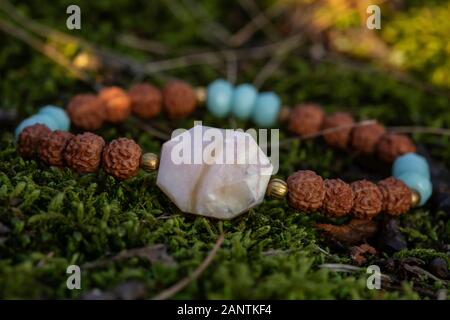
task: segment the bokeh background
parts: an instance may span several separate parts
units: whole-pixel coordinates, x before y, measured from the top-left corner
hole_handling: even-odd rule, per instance
[[[220,233],[225,232],[225,240],[210,266],[184,289],[174,293],[173,298],[227,298],[354,299],[445,298],[448,275],[450,226],[448,216],[450,205],[447,181],[450,164],[450,40],[450,0],[371,0],[332,0],[146,1],[108,0],[87,1],[5,1],[0,2],[0,294],[2,298],[150,298],[192,273],[208,254]],[[119,182],[103,174],[79,176],[69,171],[45,167],[34,161],[24,161],[15,153],[13,131],[18,122],[48,103],[65,107],[72,95],[84,92],[94,92],[104,85],[119,85],[126,88],[142,80],[161,86],[170,79],[179,78],[202,87],[220,76],[236,83],[251,82],[263,90],[273,90],[289,106],[308,101],[320,103],[329,112],[337,110],[350,111],[358,120],[377,119],[392,128],[411,134],[419,146],[419,151],[432,159],[432,170],[445,190],[435,195],[430,205],[414,211],[395,222],[395,229],[403,244],[395,250],[382,251],[366,263],[378,263],[394,279],[380,290],[367,290],[364,269],[339,270],[322,267],[326,263],[353,265],[347,248],[328,242],[314,228],[314,223],[328,221],[323,217],[296,212],[281,201],[269,201],[234,221],[220,222],[181,214],[154,185],[155,175],[142,173],[131,181]],[[375,161],[362,161],[356,156],[329,149],[320,141],[292,141],[284,130],[280,137],[289,141],[289,147],[282,151],[279,176],[285,178],[293,171],[306,168],[315,170],[325,177],[339,177],[350,181],[364,177],[378,179],[390,171]],[[177,127],[190,127],[195,120],[222,127],[245,127],[249,125],[232,119],[217,120],[200,110],[188,119],[170,123],[162,116],[146,124],[134,119],[120,126],[107,126],[98,132],[108,140],[123,135],[136,139],[146,151],[160,151],[161,137]],[[79,264],[83,270],[82,290],[66,290],[67,264]],[[382,14],[381,30],[368,30],[366,8],[370,4],[380,5]],[[75,3],[81,8],[81,30],[68,30],[66,8]]]

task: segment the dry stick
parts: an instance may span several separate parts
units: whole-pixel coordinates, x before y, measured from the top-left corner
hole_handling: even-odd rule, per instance
[[[71,73],[78,79],[83,81],[90,85],[92,84],[87,74],[78,69],[62,54],[54,47],[45,43],[22,29],[18,28],[12,24],[0,18],[0,29],[9,34],[19,39],[43,54],[54,61],[61,66],[67,69]]]
[[[203,6],[194,1],[185,1],[187,0],[179,1],[171,0],[167,0],[162,3],[170,10],[173,15],[184,23],[188,22],[191,17],[201,19],[205,26],[202,30],[203,39],[216,46],[220,41],[220,44],[225,44],[225,39],[229,39],[229,32],[223,26],[216,22],[212,21],[208,14],[203,7]]]
[[[357,127],[372,125],[378,123],[376,120],[365,120],[350,125],[340,126],[332,128],[325,129],[318,132],[300,137],[294,137],[285,139],[280,141],[279,145],[285,145],[297,140],[305,140],[314,138],[325,135],[331,133],[352,128]],[[420,133],[441,135],[446,136],[450,136],[450,129],[440,128],[412,126],[406,126],[402,127],[388,127],[387,130],[391,132],[402,133]]]
[[[235,54],[231,53],[230,53],[226,56],[227,66],[227,80],[231,83],[235,83],[237,80],[238,66],[238,62]]]
[[[221,234],[217,240],[214,246],[208,255],[198,267],[194,270],[192,274],[184,278],[180,281],[174,285],[156,295],[152,300],[163,300],[167,299],[171,297],[177,293],[182,290],[193,281],[195,281],[204,271],[207,268],[214,258],[222,244],[224,240],[224,234]]]
[[[6,0],[2,0],[0,3],[0,7],[11,19],[33,32],[45,38],[51,37],[55,41],[64,44],[67,42],[76,42],[82,44],[80,45],[91,47],[89,43],[85,41],[54,29],[38,22],[19,13],[15,7],[10,3]]]
[[[301,34],[297,34],[285,42],[280,45],[276,53],[255,77],[254,84],[257,88],[261,87],[264,83],[276,70],[280,65],[289,52],[293,50],[299,46],[301,42],[302,36]]]
[[[377,123],[377,121],[375,120],[366,120],[348,125],[341,126],[325,129],[312,134],[306,135],[299,137],[298,136],[289,138],[282,140],[279,144],[280,146],[288,144],[298,140],[305,140],[314,138],[328,134],[357,127],[372,125]]]
[[[276,29],[270,20],[271,18],[273,18],[270,14],[272,9],[279,6],[278,2],[263,11],[261,11],[259,7],[254,0],[237,0],[241,6],[247,13],[252,19],[251,21],[255,28],[262,30],[265,34],[270,40],[276,40],[280,38]],[[269,15],[270,19],[266,15],[266,11]]]
[[[116,37],[117,42],[123,45],[134,49],[138,49],[144,51],[161,55],[165,55],[170,52],[170,48],[167,46],[157,41],[150,40],[139,38],[134,35],[130,34],[122,34]]]
[[[0,3],[0,8],[4,10],[10,17],[34,32],[44,37],[52,36],[55,41],[63,42],[76,42],[82,46],[95,52],[111,62],[127,67],[136,74],[153,74],[157,72],[199,64],[207,64],[214,65],[224,63],[220,56],[228,56],[235,53],[236,59],[253,58],[263,58],[269,56],[281,45],[285,42],[290,41],[290,37],[282,41],[258,47],[243,49],[237,51],[229,50],[225,50],[214,52],[198,53],[151,63],[147,64],[143,64],[128,58],[116,54],[104,48],[100,48],[83,39],[71,36],[64,33],[41,24],[19,14],[14,7],[6,1]]]
[[[164,141],[166,141],[170,139],[171,138],[170,135],[158,130],[147,123],[138,118],[135,118],[138,125],[141,129],[145,131],[151,135]]]
[[[222,44],[226,44],[231,34],[223,25],[211,19],[211,17],[205,9],[203,5],[196,1],[190,0],[182,0],[185,4],[190,10],[192,15],[197,18],[201,19],[207,24],[204,29],[207,34],[213,34]]]
[[[450,136],[450,129],[440,128],[429,127],[411,126],[397,126],[395,127],[389,127],[388,130],[392,132],[401,133],[417,133],[434,134],[439,135]]]
[[[73,43],[75,42],[83,48],[94,52],[103,59],[102,61],[114,66],[120,65],[129,69],[136,74],[142,74],[142,64],[135,61],[129,58],[116,53],[106,48],[91,43],[85,39],[76,37],[65,33],[40,23],[19,13],[14,6],[10,4],[7,0],[2,0],[0,3],[0,7],[9,17],[20,25],[28,29],[34,33],[46,39],[50,39],[60,44]]]
[[[241,29],[231,36],[228,42],[230,46],[237,47],[241,46],[251,38],[254,33],[261,29],[265,30],[268,24],[271,24],[270,19],[272,19],[284,12],[284,7],[277,2],[273,6],[269,7],[266,11],[261,13],[257,15]]]
[[[231,50],[233,49],[227,49],[209,52],[197,53],[190,54],[183,56],[148,63],[143,66],[145,72],[150,73],[179,68],[195,65],[208,64],[218,64],[223,63],[223,57],[229,56],[230,54],[234,54],[238,60],[249,59],[262,59],[270,56],[287,42],[291,42],[296,40],[300,35],[294,35],[281,41],[255,47]]]
[[[450,98],[450,94],[448,90],[444,90],[429,84],[421,81],[415,77],[407,73],[397,70],[384,67],[380,70],[384,72],[398,82],[418,88],[422,91],[425,92],[443,96]],[[349,59],[344,56],[340,54],[332,53],[328,53],[319,60],[325,62],[337,63],[341,66],[354,71],[363,72],[369,74],[376,74],[381,72],[373,66],[367,63],[353,60]]]

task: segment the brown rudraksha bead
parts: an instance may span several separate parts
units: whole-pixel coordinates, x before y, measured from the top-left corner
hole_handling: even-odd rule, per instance
[[[76,127],[87,130],[94,130],[99,129],[102,125],[105,119],[105,109],[103,104],[101,100],[97,96],[90,94],[81,94],[74,96],[68,104],[67,111],[72,122]]]
[[[19,136],[17,143],[17,148],[19,153],[24,157],[31,157],[37,152],[40,142],[45,135],[52,131],[46,126],[42,124],[34,124],[23,129]]]
[[[103,167],[106,172],[119,179],[126,179],[136,175],[139,170],[140,161],[142,153],[140,146],[133,140],[126,138],[119,138],[112,141],[104,148],[103,155]]]
[[[366,155],[370,155],[374,153],[377,145],[379,141],[385,132],[385,127],[377,123],[376,123],[374,124],[354,127],[352,131],[351,138],[351,147],[358,153]]]
[[[131,101],[127,93],[122,89],[118,87],[113,86],[102,89],[99,93],[99,97],[104,105],[105,111],[105,119],[110,122],[115,123],[122,122],[127,119],[131,112]]]
[[[331,146],[336,147],[342,149],[346,149],[348,145],[352,129],[351,127],[354,122],[352,117],[350,114],[343,112],[337,112],[329,116],[325,117],[323,125],[323,130],[332,129],[336,129],[336,131],[331,132],[324,134],[324,138],[327,143]]]
[[[313,211],[318,209],[322,206],[325,195],[325,187],[323,179],[313,171],[307,170],[302,170],[291,174],[287,180],[288,188],[288,201],[294,208],[305,211]]]
[[[353,207],[352,211],[354,216],[361,219],[371,219],[380,213],[382,206],[383,198],[382,194],[377,185],[369,181],[365,180],[354,181],[351,185],[354,196]]]
[[[41,140],[39,146],[39,158],[45,163],[50,166],[64,166],[64,151],[70,139],[71,139],[75,136],[69,132],[57,130],[52,132],[45,135]]]
[[[182,81],[174,81],[167,84],[164,88],[162,92],[163,96],[163,108],[169,117],[173,119],[185,117],[194,111],[197,103],[196,93],[194,89],[188,84]]]
[[[289,116],[289,120],[288,127],[290,131],[302,137],[308,135],[316,133],[321,129],[325,115],[325,114],[321,107],[315,104],[302,104],[297,106],[290,112]]]
[[[398,157],[404,154],[416,151],[416,147],[409,137],[405,135],[393,133],[389,133],[382,136],[377,146],[377,153],[380,159],[387,162],[392,162]]]
[[[411,205],[411,191],[404,182],[393,177],[389,177],[379,182],[378,186],[383,196],[383,203],[382,210],[387,213],[391,215],[399,215],[406,212],[410,209]]]
[[[322,210],[328,215],[337,217],[346,215],[350,212],[353,206],[353,193],[352,189],[349,184],[346,183],[339,179],[326,179],[325,182],[325,197],[323,203]]]
[[[156,116],[161,112],[162,106],[162,96],[161,91],[157,88],[151,85],[147,84],[137,84],[130,88],[129,92],[129,96],[131,101],[131,106],[132,110],[137,116],[141,118],[146,119],[152,118]]]
[[[99,168],[102,153],[105,143],[102,137],[88,132],[74,136],[68,143],[64,152],[64,158],[68,167],[80,173],[88,173],[95,172]]]

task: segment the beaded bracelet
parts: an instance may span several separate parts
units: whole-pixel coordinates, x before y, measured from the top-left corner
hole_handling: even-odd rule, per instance
[[[406,212],[413,206],[424,204],[431,194],[431,187],[428,164],[424,158],[414,153],[408,153],[396,159],[393,166],[393,176],[383,180],[377,184],[364,180],[354,182],[349,185],[338,179],[324,180],[314,172],[308,170],[298,171],[290,175],[286,182],[280,179],[270,179],[273,169],[269,160],[249,133],[234,131],[233,139],[224,139],[223,151],[231,145],[235,149],[235,155],[244,156],[244,162],[235,164],[217,163],[177,163],[172,156],[173,149],[180,143],[189,148],[194,145],[193,132],[199,129],[202,133],[202,140],[207,130],[217,130],[216,134],[222,134],[223,130],[209,127],[197,126],[175,137],[163,144],[160,161],[157,155],[150,153],[143,154],[139,145],[129,138],[118,138],[106,145],[104,139],[93,133],[87,132],[76,135],[60,130],[52,131],[43,124],[35,124],[25,128],[20,134],[18,142],[18,152],[25,157],[31,157],[37,154],[46,165],[66,166],[80,173],[92,173],[102,167],[104,171],[118,179],[125,179],[135,176],[141,168],[147,171],[154,171],[158,169],[157,184],[164,193],[176,204],[181,211],[221,219],[231,219],[262,202],[265,194],[274,198],[280,199],[286,196],[290,205],[296,209],[308,212],[320,210],[331,216],[342,216],[350,214],[359,219],[371,219],[382,211],[391,215],[398,215]],[[196,153],[204,154],[205,144],[202,143]],[[257,163],[249,162],[249,159],[258,159]]]
[[[322,108],[315,104],[301,104],[292,109],[287,107],[280,108],[280,99],[275,93],[271,92],[258,93],[254,86],[247,84],[242,84],[234,88],[227,80],[219,79],[212,82],[206,89],[202,87],[195,88],[180,80],[170,82],[161,90],[149,84],[137,84],[131,87],[128,93],[118,87],[107,87],[101,90],[98,95],[88,94],[79,94],[72,98],[67,107],[67,112],[71,120],[54,106],[47,106],[40,111],[37,118],[32,117],[23,121],[16,130],[16,138],[25,126],[35,123],[43,123],[53,130],[57,128],[68,130],[70,120],[75,126],[84,130],[95,130],[100,128],[105,121],[112,123],[123,122],[132,112],[142,119],[148,119],[153,118],[160,114],[162,110],[172,119],[185,117],[192,113],[197,106],[205,102],[209,112],[217,117],[225,117],[231,113],[234,117],[243,120],[252,119],[258,127],[271,127],[275,125],[277,119],[288,122],[288,130],[301,137],[313,135],[322,129],[326,132],[323,136],[326,142],[331,146],[342,149],[350,147],[355,151],[362,154],[369,155],[376,153],[381,160],[390,163],[394,161],[398,156],[416,151],[416,147],[409,137],[403,134],[387,133],[384,127],[377,123],[361,126],[355,126],[353,118],[349,113],[339,112],[326,116]],[[49,115],[57,120],[58,125],[49,119]]]
[[[101,90],[98,96],[90,94],[77,95],[70,102],[67,109],[70,119],[62,109],[52,106],[43,107],[38,114],[22,122],[16,130],[19,152],[26,157],[38,152],[41,159],[49,165],[60,166],[64,164],[81,173],[94,172],[99,168],[101,160],[106,172],[120,179],[126,179],[136,174],[140,165],[147,170],[155,170],[156,154],[146,154],[141,157],[141,149],[134,141],[123,138],[114,140],[107,146],[102,138],[91,133],[76,136],[59,130],[52,133],[48,129],[68,130],[71,120],[75,125],[84,129],[97,129],[106,121],[114,123],[124,121],[132,112],[142,118],[152,118],[164,110],[171,119],[186,116],[192,112],[198,103],[205,101],[209,111],[220,118],[231,112],[235,117],[244,120],[250,117],[260,126],[273,126],[277,118],[287,119],[285,108],[280,111],[280,101],[277,95],[271,92],[257,94],[256,88],[246,83],[233,88],[226,80],[216,80],[205,89],[201,88],[194,89],[185,82],[175,81],[166,85],[162,91],[148,84],[139,84],[132,87],[127,94],[122,88],[110,87]],[[268,180],[260,187],[273,197],[282,198],[287,194],[289,202],[293,207],[305,211],[322,209],[331,216],[342,216],[352,212],[356,217],[368,219],[382,211],[395,215],[408,211],[411,205],[423,205],[431,195],[432,189],[430,181],[428,164],[424,158],[414,153],[416,147],[406,135],[386,134],[383,126],[376,124],[365,126],[353,126],[353,119],[349,114],[340,112],[327,117],[319,106],[312,104],[304,104],[296,107],[288,114],[288,129],[301,136],[308,136],[322,129],[328,130],[324,137],[328,144],[343,149],[350,145],[360,153],[369,154],[377,152],[380,158],[389,162],[394,161],[393,174],[396,178],[385,179],[377,185],[364,180],[347,185],[340,180],[324,180],[311,171],[299,171],[288,178],[287,183],[279,179]],[[178,206],[182,211],[201,214],[191,207],[184,207],[177,203],[179,197],[159,183],[160,187]],[[224,218],[231,218],[253,206],[247,204],[243,210],[232,210],[233,214]],[[178,170],[173,169],[167,173],[158,173],[158,181],[163,181],[163,176]],[[262,201],[264,191],[251,201],[258,203]],[[206,212],[207,217],[218,213]],[[34,123],[44,123],[45,125],[36,125],[29,127]],[[175,181],[180,177],[175,174]]]

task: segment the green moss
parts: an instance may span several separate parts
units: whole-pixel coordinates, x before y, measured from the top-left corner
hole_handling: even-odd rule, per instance
[[[141,172],[137,177],[123,182],[116,181],[102,172],[80,176],[66,169],[48,168],[33,160],[24,160],[15,153],[12,130],[2,131],[0,139],[0,222],[9,228],[9,233],[0,234],[0,298],[77,298],[95,288],[108,290],[127,280],[136,279],[145,283],[149,298],[188,275],[204,260],[221,232],[225,232],[225,240],[216,257],[199,279],[177,294],[175,298],[383,299],[419,298],[411,283],[404,283],[401,289],[389,291],[367,290],[365,272],[339,273],[318,267],[324,263],[351,263],[348,253],[334,247],[317,233],[313,225],[325,218],[294,211],[283,201],[269,200],[237,219],[223,222],[182,214],[155,185],[155,174]],[[323,104],[328,111],[347,109],[361,119],[376,118],[388,125],[411,125],[450,126],[449,99],[439,93],[430,94],[413,86],[402,84],[381,73],[355,70],[328,63],[315,65],[303,58],[292,55],[261,89],[276,91],[287,104],[294,104],[300,101],[316,101]],[[83,27],[79,35],[137,58],[148,57],[142,53],[122,47],[113,41],[116,30],[133,33],[142,30],[142,36],[156,39],[173,46],[175,56],[179,48],[206,44],[199,36],[202,25],[187,17],[182,22],[174,18],[166,7],[152,1],[137,11],[133,1],[117,1],[113,7],[106,1],[78,1],[82,7],[91,8],[83,14]],[[16,39],[6,37],[0,53],[0,93],[2,107],[19,110],[20,118],[32,114],[43,104],[54,103],[63,106],[72,95],[91,89],[67,76],[66,72]],[[325,177],[339,177],[348,181],[364,177],[379,179],[390,169],[379,164],[361,163],[357,157],[325,147],[320,140],[301,142],[297,141],[282,150],[279,176],[286,178],[292,171],[304,168],[312,169]],[[398,256],[444,256],[437,248],[442,241],[449,241],[444,215],[431,215],[429,207],[402,217],[401,224],[410,248],[424,248],[400,252]],[[135,257],[83,270],[88,262],[105,259],[127,249],[149,246],[163,242],[176,263],[170,266]],[[60,1],[56,5],[18,4],[23,12],[64,31],[64,11],[70,1]],[[130,121],[119,128],[108,126],[98,132],[108,140],[123,135],[136,139],[146,151],[159,152],[160,141],[140,129]],[[195,84],[204,85],[222,74],[207,66],[170,71],[169,76],[183,78]],[[194,119],[203,119],[206,124],[224,127],[230,126],[228,120],[218,120],[200,111],[192,118],[172,123],[161,117],[156,122],[172,128],[191,126]],[[82,267],[82,290],[66,289],[66,266],[76,263]],[[252,81],[264,62],[255,62],[242,68],[238,82]],[[221,8],[229,3],[208,3],[213,19],[228,22]],[[448,146],[447,138],[416,135],[415,139],[421,143]],[[450,150],[430,149],[435,158],[450,167]],[[146,81],[161,83],[158,77],[146,77]],[[128,85],[134,79],[125,76],[120,80]],[[282,140],[288,136],[286,132],[281,132]]]

